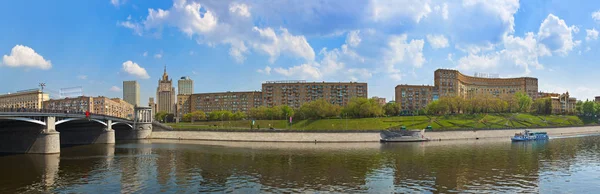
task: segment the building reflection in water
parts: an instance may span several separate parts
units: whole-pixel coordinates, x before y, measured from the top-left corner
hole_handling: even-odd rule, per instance
[[[0,156],[0,167],[2,171],[0,186],[2,193],[36,191],[76,193],[101,192],[105,193],[166,192],[170,193],[185,192],[227,192],[246,193],[269,192],[316,192],[325,191],[351,193],[356,192],[386,193],[439,192],[499,192],[503,193],[553,191],[539,185],[561,185],[565,182],[556,183],[557,178],[548,175],[571,173],[572,169],[583,161],[598,164],[600,137],[587,137],[583,138],[560,139],[543,142],[512,143],[505,140],[489,141],[452,141],[400,144],[359,143],[348,144],[247,143],[241,142],[156,141],[144,141],[120,143],[116,145],[94,145],[63,148],[61,155],[16,155]]]

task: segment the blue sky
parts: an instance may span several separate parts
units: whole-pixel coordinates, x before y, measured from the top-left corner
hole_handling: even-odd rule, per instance
[[[396,84],[433,84],[433,71],[438,68],[457,69],[471,76],[474,72],[497,73],[502,77],[530,76],[539,78],[540,90],[550,92],[569,92],[578,99],[592,98],[600,93],[597,82],[599,56],[600,1],[554,1],[476,0],[450,1],[418,0],[282,1],[203,1],[199,0],[151,1],[134,0],[52,1],[6,1],[0,8],[1,25],[0,36],[0,84],[0,94],[37,87],[43,81],[51,91],[57,91],[61,88],[81,86],[85,95],[122,97],[122,80],[138,80],[141,86],[141,100],[144,105],[154,94],[165,64],[170,76],[175,80],[182,76],[190,76],[195,82],[195,93],[246,90],[260,90],[262,82],[271,80],[360,81],[369,83],[369,96],[382,96],[392,100]]]

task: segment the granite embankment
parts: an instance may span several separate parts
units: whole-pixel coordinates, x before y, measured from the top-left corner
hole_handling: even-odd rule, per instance
[[[265,132],[221,131],[157,131],[152,133],[152,139],[169,139],[192,140],[225,141],[271,142],[375,142],[380,140],[379,133],[375,131],[371,132]],[[512,129],[508,130],[484,130],[462,131],[453,131],[427,132],[425,136],[433,140],[450,140],[473,139],[500,138],[508,138],[516,133],[522,132],[522,129]],[[586,126],[584,127],[542,128],[535,129],[532,131],[546,131],[552,137],[591,134],[600,134],[600,126]]]

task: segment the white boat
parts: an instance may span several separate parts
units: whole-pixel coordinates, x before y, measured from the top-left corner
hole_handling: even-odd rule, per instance
[[[419,130],[405,130],[405,127],[402,127],[403,130],[397,132],[393,132],[388,130],[381,131],[380,134],[380,138],[381,136],[380,142],[416,142],[429,141],[429,139],[424,136],[425,132],[425,129]]]

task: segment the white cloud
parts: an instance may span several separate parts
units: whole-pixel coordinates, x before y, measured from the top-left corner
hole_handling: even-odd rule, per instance
[[[434,8],[435,11],[440,13],[440,14],[444,20],[448,20],[449,16],[448,5],[447,3],[443,3],[442,6],[438,5],[437,4]]]
[[[131,29],[134,33],[135,34],[141,36],[143,33],[143,26],[140,25],[140,24],[129,21],[130,17],[129,16],[127,21],[117,22],[117,26],[120,26]]]
[[[248,5],[239,3],[231,3],[229,7],[229,11],[232,13],[235,13],[241,16],[246,17],[250,17],[251,15]]]
[[[599,20],[600,22],[600,10],[596,11],[591,14],[591,16],[594,20],[598,22]]]
[[[383,21],[387,21],[394,20],[391,22],[397,22],[397,19],[408,18],[412,19],[415,23],[419,23],[422,19],[428,16],[432,11],[429,0],[404,0],[400,1],[384,0],[373,0],[370,7],[372,14],[372,19],[378,22]]]
[[[346,44],[352,47],[355,47],[359,45],[361,41],[361,38],[359,36],[360,31],[358,30],[354,30],[356,31],[350,31],[347,36],[346,40]]]
[[[87,75],[78,75],[77,78],[82,80],[86,80],[87,79]]]
[[[445,48],[449,46],[448,39],[443,35],[434,35],[428,34],[430,35],[426,35],[426,37],[428,41],[434,49]]]
[[[37,68],[46,70],[51,68],[52,64],[50,60],[45,60],[42,56],[37,53],[32,48],[25,46],[21,45],[17,45],[12,48],[10,55],[3,55],[3,61],[2,65],[10,67],[16,67]]]
[[[398,35],[392,36],[388,39],[388,48],[384,51],[383,62],[385,66],[388,73],[390,73],[390,77],[398,81],[401,78],[400,71],[396,66],[399,65],[407,65],[412,66],[418,68],[422,66],[426,60],[423,55],[424,40],[420,39],[412,40],[409,42],[407,42],[407,34]]]
[[[142,55],[145,57],[149,54],[148,53],[146,50]]]
[[[447,58],[448,61],[453,62],[453,54],[452,53],[448,53]]]
[[[595,40],[599,39],[598,38],[599,32],[593,28],[591,29],[586,29],[586,41]]]
[[[146,79],[150,78],[150,77],[145,69],[139,66],[138,64],[131,61],[127,61],[122,64],[122,70],[127,73],[141,79]]]
[[[263,69],[258,69],[257,72],[260,73],[268,75],[272,74],[271,73],[271,69],[272,71],[271,67],[267,66]]]
[[[119,0],[110,0],[110,2],[113,6],[118,7],[120,4]]]
[[[309,61],[314,60],[315,56],[314,52],[312,48],[309,44],[304,36],[295,36],[289,33],[287,29],[281,28],[278,36],[272,28],[266,28],[262,29],[254,26],[253,31],[258,32],[263,42],[256,42],[252,44],[253,47],[268,54],[270,57],[270,62],[273,63],[282,52],[289,52],[291,55],[301,57]]]
[[[575,47],[578,43],[577,41],[573,41],[572,33],[576,27],[571,25],[571,27],[567,26],[566,22],[553,14],[549,14],[541,24],[537,36],[538,41],[546,46],[550,51],[558,53],[565,55]]]
[[[303,65],[295,66],[286,69],[282,68],[279,67],[274,69],[274,71],[285,76],[290,77],[297,77],[303,79],[311,78],[312,79],[319,79],[323,76],[322,75],[318,68],[314,65],[308,64],[301,64]]]
[[[478,55],[470,54],[467,56],[463,57],[458,60],[458,64],[459,64],[457,68],[461,70],[471,70],[476,69],[483,70],[491,68],[495,68],[498,64],[499,63],[499,59],[497,55],[491,54],[493,55]]]
[[[112,86],[109,90],[112,92],[117,92],[121,91],[121,88],[120,88],[116,86]]]
[[[160,53],[156,53],[154,56],[154,58],[159,59],[161,59],[163,57],[162,50]]]
[[[165,25],[170,25],[176,27],[189,36],[209,32],[216,28],[218,20],[214,12],[207,9],[207,7],[203,6],[199,3],[191,1],[181,0],[177,0],[169,10],[157,9],[148,9],[149,13],[143,23],[145,28],[156,28]]]

